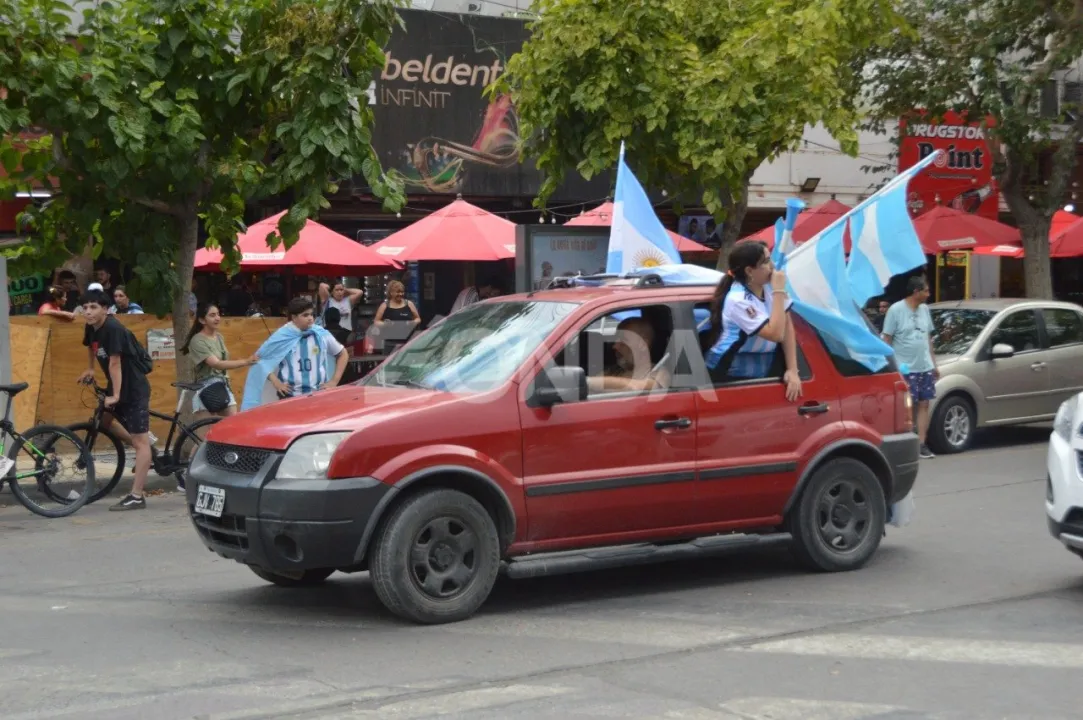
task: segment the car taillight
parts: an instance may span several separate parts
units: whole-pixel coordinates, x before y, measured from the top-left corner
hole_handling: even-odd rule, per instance
[[[913,408],[912,399],[909,390],[908,385],[905,380],[899,380],[895,382],[896,399],[895,406],[896,410],[895,429],[896,433],[904,433],[912,431],[913,427]]]

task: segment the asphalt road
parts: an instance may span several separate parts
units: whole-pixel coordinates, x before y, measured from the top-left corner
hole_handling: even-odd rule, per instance
[[[501,581],[483,612],[467,623],[431,628],[402,624],[380,609],[365,575],[334,575],[322,589],[286,590],[267,585],[244,568],[203,550],[185,517],[181,495],[150,498],[148,511],[112,515],[101,502],[66,520],[40,520],[19,507],[0,508],[0,719],[241,719],[338,720],[370,718],[665,718],[673,720],[836,720],[924,718],[1079,718],[1083,713],[1078,682],[1083,665],[1083,563],[1047,535],[1043,510],[1045,430],[1014,429],[986,439],[980,450],[925,462],[919,480],[914,524],[890,531],[874,561],[862,571],[836,575],[807,575],[780,551],[717,560],[517,582]]]

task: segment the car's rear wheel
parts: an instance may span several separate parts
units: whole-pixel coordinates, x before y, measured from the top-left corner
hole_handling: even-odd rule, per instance
[[[282,587],[309,587],[321,584],[331,575],[335,572],[335,568],[310,569],[287,573],[277,573],[256,566],[248,565],[252,572],[262,579]]]
[[[379,532],[370,560],[370,576],[379,599],[392,613],[416,622],[431,624],[453,622],[472,616],[489,596],[499,571],[500,549],[497,527],[485,508],[469,495],[454,490],[438,489],[424,492],[408,499],[392,513]]]
[[[938,404],[931,419],[927,438],[928,443],[935,452],[943,454],[954,454],[967,450],[972,442],[976,426],[975,412],[970,402],[962,396],[956,395],[946,398]]]
[[[883,490],[875,473],[865,464],[855,459],[842,457],[828,461],[815,471],[803,491],[789,518],[790,531],[793,537],[795,555],[807,567],[820,571],[845,571],[861,568],[878,549],[884,530],[886,508]]]

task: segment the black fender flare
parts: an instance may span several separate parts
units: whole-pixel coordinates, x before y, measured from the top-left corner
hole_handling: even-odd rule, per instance
[[[882,450],[868,441],[852,438],[832,442],[820,450],[806,466],[793,489],[783,509],[783,516],[788,514],[799,497],[812,475],[827,458],[845,448],[860,448],[863,453],[870,453],[877,458],[880,468],[874,470],[882,471],[888,479],[888,487],[884,488],[885,498],[890,498],[895,479],[893,470]]]
[[[501,544],[505,546],[511,542],[516,533],[516,515],[509,499],[501,487],[490,476],[474,469],[458,465],[437,465],[414,472],[397,481],[377,503],[369,517],[354,557],[354,562],[360,564],[363,560],[377,527],[388,509],[401,493],[422,480],[437,475],[452,473],[470,476],[484,484],[501,505],[500,509],[504,514],[508,524],[506,529],[502,528]]]

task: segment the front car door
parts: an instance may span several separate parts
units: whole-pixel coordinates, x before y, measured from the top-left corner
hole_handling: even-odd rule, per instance
[[[985,401],[983,415],[987,424],[996,424],[1014,422],[1048,413],[1050,384],[1049,379],[1049,353],[1042,346],[1038,315],[1034,309],[1022,309],[1010,312],[993,321],[995,325],[980,349],[975,361],[973,379],[981,390]],[[996,344],[1010,345],[1016,351],[1012,357],[993,359],[990,353]]]
[[[1046,406],[1048,413],[1054,414],[1061,403],[1083,390],[1083,313],[1075,309],[1064,307],[1042,308],[1041,312],[1048,348],[1048,370],[1050,389],[1049,402]]]
[[[524,481],[528,519],[527,543],[537,543],[535,549],[556,549],[564,545],[606,544],[655,535],[660,530],[685,525],[696,501],[696,390],[676,383],[666,391],[592,393],[586,400],[556,404],[549,408],[529,406],[530,383],[524,383],[520,407],[523,443]],[[643,312],[663,328],[656,339],[658,362],[677,355],[673,347],[686,333],[678,332],[673,304],[661,302],[635,306],[610,306],[587,318],[550,348],[554,359],[547,364],[584,367],[589,377],[598,377],[612,362],[612,344],[619,317]]]

